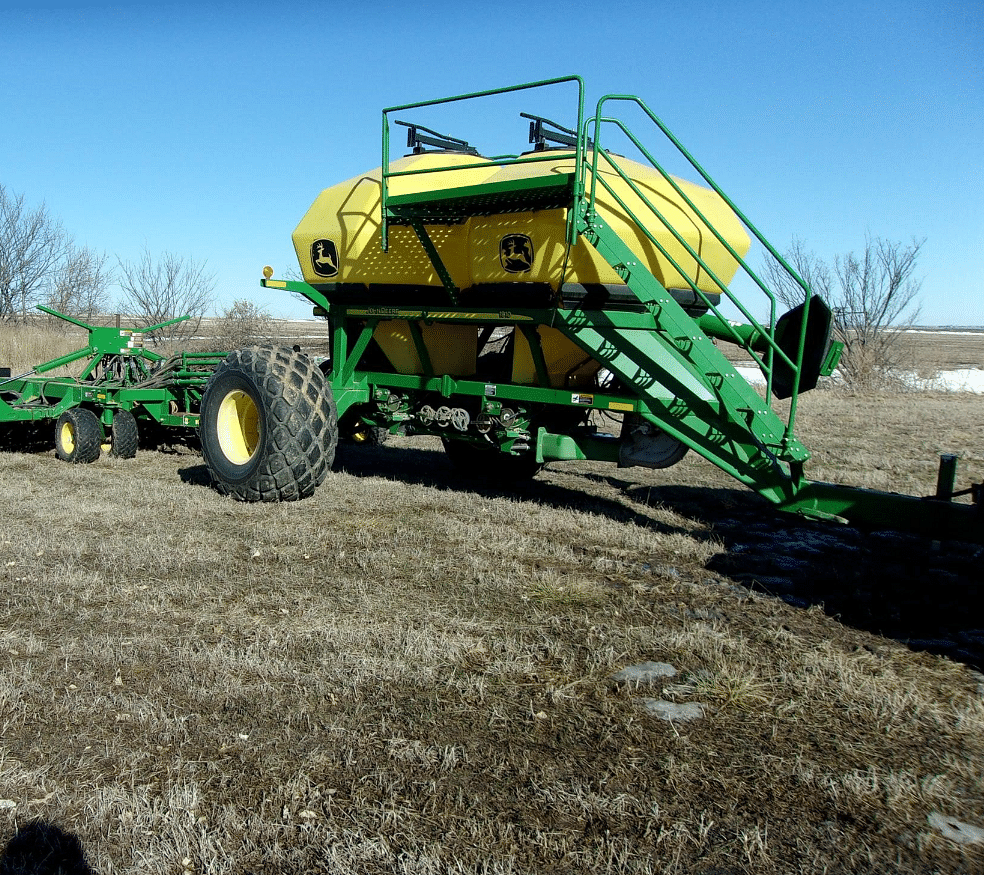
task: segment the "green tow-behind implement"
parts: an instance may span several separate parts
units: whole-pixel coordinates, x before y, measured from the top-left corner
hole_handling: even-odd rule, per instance
[[[185,430],[197,428],[201,395],[208,378],[225,353],[183,353],[167,358],[144,346],[144,337],[181,319],[141,329],[126,329],[94,326],[42,306],[42,311],[87,330],[88,344],[77,351],[32,368],[30,372],[11,377],[7,368],[0,372],[0,427],[14,447],[22,443],[18,438],[29,433],[25,426],[54,422],[54,440],[57,457],[71,462],[88,463],[98,459],[104,447],[116,457],[129,458],[136,454],[141,434],[163,436],[167,429]],[[79,377],[43,376],[52,371],[81,360],[86,361]]]
[[[984,542],[979,486],[973,488],[973,504],[954,503],[954,463],[943,466],[937,496],[930,500],[813,482],[803,472],[809,453],[793,434],[799,396],[835,369],[842,347],[831,339],[831,311],[794,272],[643,101],[631,95],[605,95],[587,117],[581,78],[568,77],[383,109],[381,166],[321,192],[292,235],[304,281],[275,279],[267,267],[263,286],[305,296],[330,326],[330,357],[319,365],[297,349],[259,346],[233,352],[203,381],[214,362],[182,359],[124,385],[96,404],[83,380],[65,390],[58,434],[70,410],[91,409],[105,437],[125,410],[161,425],[197,425],[205,461],[219,490],[242,500],[286,500],[309,496],[329,473],[338,439],[377,441],[386,433],[438,436],[454,464],[501,479],[534,476],[546,462],[584,459],[665,469],[693,449],[781,509],[808,517],[910,530],[932,535]],[[537,89],[568,89],[573,129],[527,113],[530,149],[522,153],[486,156],[466,141],[423,126],[412,117]],[[745,260],[753,236],[803,289],[803,303],[780,316],[775,296]],[[646,136],[668,141],[700,184],[673,176],[615,112],[627,107],[643,121]],[[717,339],[740,345],[766,378],[764,395],[744,379],[716,344]],[[391,132],[406,128],[409,154],[391,161]],[[622,420],[615,436],[597,427],[600,413]],[[630,160],[605,145],[613,141],[636,156]],[[15,408],[5,401],[0,420]]]

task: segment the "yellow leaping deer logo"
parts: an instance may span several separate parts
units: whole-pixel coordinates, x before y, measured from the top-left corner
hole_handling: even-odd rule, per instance
[[[522,234],[511,234],[503,237],[500,242],[500,262],[504,270],[511,273],[528,272],[533,268],[534,250],[532,242],[529,236]]]
[[[321,239],[313,242],[311,249],[311,261],[314,272],[321,277],[332,277],[338,274],[338,260],[337,247],[333,241],[326,239]]]

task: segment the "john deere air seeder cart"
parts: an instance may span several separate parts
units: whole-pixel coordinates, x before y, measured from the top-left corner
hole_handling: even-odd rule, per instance
[[[501,478],[533,476],[546,462],[585,459],[665,469],[693,449],[780,508],[810,517],[875,522],[978,540],[984,530],[976,506],[911,498],[811,482],[803,474],[808,451],[793,435],[798,396],[835,368],[841,346],[831,341],[831,310],[801,281],[804,303],[779,317],[775,296],[744,260],[752,235],[781,263],[778,254],[645,104],[633,95],[608,95],[599,101],[593,118],[585,118],[583,84],[577,76],[383,109],[381,167],[322,191],[292,235],[304,282],[273,279],[267,268],[264,286],[302,294],[331,325],[331,359],[319,368],[301,352],[259,346],[233,353],[212,375],[202,400],[200,434],[207,465],[221,490],[243,500],[279,500],[308,496],[328,473],[338,436],[371,440],[382,431],[439,436],[455,464]],[[467,142],[414,123],[414,115],[437,107],[556,86],[573,91],[570,128],[527,114],[530,148],[521,154],[486,156]],[[674,177],[654,157],[645,141],[614,115],[628,105],[658,139],[668,138],[702,184]],[[740,345],[765,375],[765,397],[744,379],[715,344],[715,338]],[[599,411],[622,418],[618,437],[596,428]],[[407,132],[409,155],[391,160],[392,132]],[[741,274],[759,302],[746,306],[731,289]],[[635,150],[632,160],[605,148],[613,133]],[[772,408],[771,398],[789,399],[784,418]],[[721,309],[741,314],[734,322]]]

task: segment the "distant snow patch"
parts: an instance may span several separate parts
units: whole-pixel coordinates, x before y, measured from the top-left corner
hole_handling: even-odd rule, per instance
[[[903,372],[899,375],[905,384],[914,390],[960,392],[984,394],[984,369],[976,368],[962,368],[953,370],[940,371],[934,377],[925,378],[914,372]],[[737,365],[736,370],[751,385],[764,386],[767,381],[758,367],[750,365]],[[833,377],[837,379],[837,371]]]

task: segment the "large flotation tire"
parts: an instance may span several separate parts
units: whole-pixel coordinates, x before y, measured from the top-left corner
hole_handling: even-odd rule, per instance
[[[333,461],[338,436],[337,413],[331,389],[324,375],[307,355],[290,349],[263,345],[231,352],[208,380],[202,399],[199,433],[204,459],[218,491],[243,501],[286,501],[309,497],[324,479]]]

